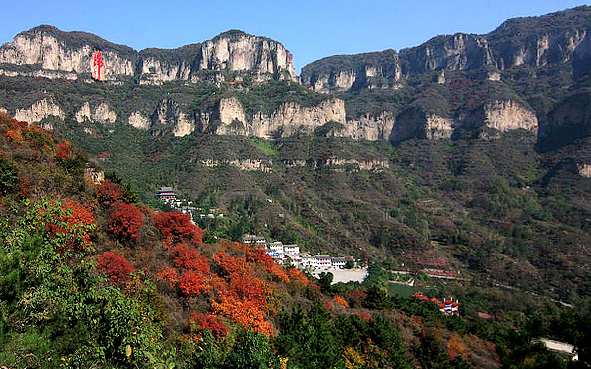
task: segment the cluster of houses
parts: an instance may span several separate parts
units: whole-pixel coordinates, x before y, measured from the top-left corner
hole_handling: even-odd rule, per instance
[[[243,237],[242,242],[246,244],[250,244],[265,248],[267,255],[271,256],[276,263],[283,264],[290,264],[300,269],[312,270],[319,269],[338,269],[345,268],[347,261],[354,263],[353,257],[332,257],[328,255],[312,255],[305,253],[301,253],[298,245],[284,245],[281,241],[273,242],[268,242],[264,237],[251,235],[247,235]]]
[[[173,210],[182,212],[183,213],[191,215],[192,219],[196,217],[214,219],[220,219],[225,217],[221,210],[216,208],[210,208],[208,211],[204,212],[202,208],[196,207],[193,206],[193,202],[182,198],[179,198],[177,193],[170,187],[160,187],[160,189],[156,191],[155,196],[162,201],[169,205]]]
[[[434,303],[438,306],[441,313],[447,316],[459,316],[459,303],[457,300],[449,299],[439,299],[435,297],[428,298],[422,291],[418,291],[413,294],[414,298],[430,303]]]

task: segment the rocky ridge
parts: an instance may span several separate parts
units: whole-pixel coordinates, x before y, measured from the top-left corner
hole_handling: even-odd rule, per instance
[[[253,72],[258,80],[276,79],[297,80],[293,64],[293,55],[281,44],[267,38],[250,35],[240,31],[229,31],[200,44],[189,45],[173,50],[148,49],[137,52],[128,47],[114,44],[94,35],[82,32],[63,32],[52,26],[40,26],[16,35],[13,41],[0,46],[0,75],[76,79],[81,74],[91,72],[93,47],[101,48],[104,65],[105,80],[136,76],[140,78],[140,82],[159,84],[169,81],[182,80],[195,82],[202,79],[199,72],[206,71]],[[14,66],[24,66],[33,67],[33,71],[14,68]]]
[[[392,50],[373,53],[328,57],[307,65],[303,68],[301,76],[302,83],[313,86],[316,91],[325,92],[365,88],[398,88],[401,79],[407,79],[426,73],[437,71],[464,71],[486,69],[490,78],[498,79],[502,72],[515,67],[527,66],[536,68],[567,63],[575,77],[588,74],[591,61],[590,31],[586,19],[591,18],[591,7],[584,6],[539,17],[520,18],[508,20],[491,33],[483,35],[457,33],[453,35],[437,36],[418,46],[402,50],[398,53]]]

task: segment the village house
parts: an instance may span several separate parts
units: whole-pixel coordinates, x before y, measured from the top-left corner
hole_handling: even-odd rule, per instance
[[[331,263],[333,268],[344,268],[346,265],[346,261],[345,257],[332,257],[331,259]]]
[[[330,268],[332,264],[331,259],[332,258],[328,255],[316,255],[315,258],[317,262],[317,266],[321,268],[326,268],[326,269]]]
[[[175,191],[170,187],[161,187],[158,191],[157,189],[156,195],[160,200],[171,201],[175,201],[177,195]]]
[[[258,246],[265,246],[267,242],[265,238],[260,236],[252,235],[246,235],[242,237],[242,242],[246,244],[250,244]]]
[[[299,246],[295,245],[283,245],[283,252],[293,258],[295,256],[300,254],[300,251]]]

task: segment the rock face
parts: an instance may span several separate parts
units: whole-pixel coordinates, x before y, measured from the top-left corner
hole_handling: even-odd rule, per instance
[[[82,32],[63,32],[52,26],[40,26],[18,34],[12,41],[0,47],[0,75],[76,79],[82,73],[93,73],[95,48],[99,48],[104,65],[101,69],[101,80],[111,80],[121,77],[139,75],[142,82],[160,84],[167,81],[179,80],[194,81],[201,80],[200,71],[214,71],[251,72],[260,80],[275,79],[298,80],[293,65],[293,56],[282,44],[264,37],[253,36],[240,31],[229,31],[201,44],[189,45],[173,50],[146,49],[139,53],[128,47],[111,43],[97,36]],[[33,71],[17,67],[25,66],[34,67]],[[9,68],[1,67],[3,63]]]
[[[75,118],[78,123],[83,123],[86,121],[91,121],[95,122],[104,123],[114,124],[117,120],[117,116],[115,112],[111,110],[108,104],[102,103],[99,105],[91,112],[90,104],[86,101],[81,108],[75,113]]]
[[[156,110],[152,115],[150,129],[152,135],[157,136],[168,134],[172,134],[178,137],[187,135],[194,131],[195,125],[193,120],[187,117],[186,113],[182,111],[178,103],[171,99],[166,99],[161,101]]]
[[[144,116],[141,112],[137,111],[135,111],[130,115],[128,119],[128,123],[132,126],[139,129],[148,130],[150,127],[150,120]]]
[[[301,77],[302,83],[312,87],[316,92],[323,92],[355,90],[366,87],[371,88],[397,88],[402,75],[401,67],[397,53],[393,50],[388,50],[384,52],[337,56],[322,59],[303,68]]]
[[[537,133],[538,129],[538,120],[535,114],[531,111],[518,104],[513,101],[495,101],[484,106],[484,124],[486,127],[495,129],[501,132],[506,132],[510,130],[523,129],[532,132]]]
[[[408,78],[435,71],[467,71],[485,68],[489,70],[488,79],[499,80],[502,76],[496,71],[504,71],[514,67],[525,66],[536,68],[544,67],[548,65],[570,64],[574,78],[579,78],[590,73],[591,67],[591,37],[587,19],[591,18],[591,7],[584,6],[539,17],[521,18],[508,20],[491,33],[484,35],[477,35],[458,33],[453,35],[437,36],[419,46],[402,50],[398,53],[391,50],[375,53],[328,57],[304,66],[301,76],[302,82],[313,86],[318,91],[356,90],[361,88],[396,87],[401,77]],[[370,78],[376,76],[383,77],[387,82],[377,83]],[[370,69],[374,74],[365,72]]]
[[[34,103],[27,109],[19,109],[14,113],[14,118],[20,121],[28,122],[30,124],[37,123],[50,116],[53,116],[63,120],[65,115],[60,106],[54,103],[52,99],[44,99]],[[51,129],[51,127],[47,127],[45,128]]]
[[[87,73],[91,73],[93,46],[101,47],[105,66],[105,78],[112,78],[118,75],[133,75],[135,63],[133,50],[124,46],[112,44],[96,36],[81,32],[63,32],[51,26],[40,26],[17,35],[12,42],[4,45],[0,48],[0,64],[25,65],[34,66],[45,72],[45,78],[67,78],[72,79],[73,74]]]
[[[466,128],[473,129],[481,127],[485,127],[496,130],[500,133],[521,129],[538,134],[538,120],[534,112],[518,103],[510,100],[491,102],[474,111],[467,114],[463,114],[454,119],[439,116],[432,113],[428,113],[417,107],[409,108],[398,115],[390,137],[391,141],[398,142],[412,138],[425,138],[429,139],[448,138],[452,137],[455,131],[460,128]]]

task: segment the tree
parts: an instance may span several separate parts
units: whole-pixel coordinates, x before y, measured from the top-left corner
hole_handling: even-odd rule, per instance
[[[18,181],[18,169],[15,163],[1,156],[0,157],[0,195],[4,195],[11,192],[16,188]]]
[[[139,230],[143,224],[143,217],[139,209],[134,205],[118,202],[112,206],[110,216],[110,224],[109,229],[120,241],[129,241],[137,239],[139,234]]]
[[[199,246],[202,242],[203,231],[197,226],[191,222],[191,215],[179,212],[159,212],[154,215],[153,220],[165,239],[165,245],[170,247],[172,245],[184,242]]]
[[[108,276],[111,282],[116,285],[121,285],[127,282],[130,274],[133,270],[132,266],[127,259],[123,256],[117,255],[111,252],[105,252],[97,256],[98,262],[97,268]]]

